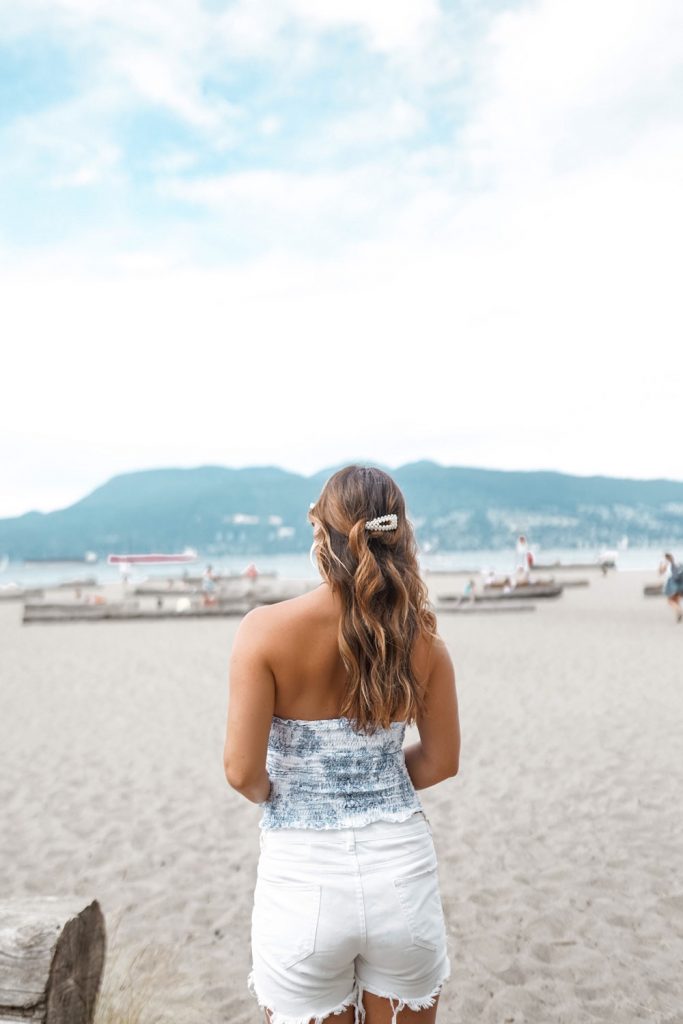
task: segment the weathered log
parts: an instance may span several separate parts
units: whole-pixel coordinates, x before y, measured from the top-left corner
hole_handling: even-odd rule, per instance
[[[95,900],[79,911],[81,903],[57,897],[34,897],[0,902],[0,1024],[7,1022],[28,1021],[44,1024],[92,1024],[104,964],[106,943],[104,918],[99,903]]]
[[[556,598],[562,595],[563,587],[559,585],[550,587],[537,587],[529,586],[517,587],[503,593],[497,588],[490,591],[485,588],[483,592],[475,593],[474,598],[475,603],[486,602],[502,602],[522,600]],[[439,601],[444,603],[451,602],[461,602],[469,599],[466,595],[454,593],[443,593],[438,596]]]
[[[488,603],[472,602],[465,598],[462,603],[453,602],[448,604],[435,604],[434,609],[437,614],[447,613],[480,614],[484,613],[488,614],[505,613],[531,612],[536,610],[536,606],[528,601],[521,602],[492,602]]]
[[[177,599],[175,609],[158,603],[149,607],[141,606],[141,602],[136,600],[110,601],[102,600],[91,603],[72,601],[64,602],[46,601],[35,603],[27,602],[24,606],[22,620],[23,624],[51,622],[64,622],[145,619],[199,618],[242,616],[258,605],[278,603],[284,600],[304,594],[318,586],[319,582],[304,579],[300,580],[280,580],[270,584],[246,586],[243,594],[227,595],[217,591],[211,595],[211,604],[204,604],[205,595],[193,595],[179,591],[159,594],[163,601]],[[243,588],[245,581],[239,581]]]
[[[545,579],[541,578],[529,579],[516,579],[514,574],[501,576],[489,583],[484,583],[484,589],[493,591],[497,590],[501,590],[509,584],[512,578],[515,582],[515,589],[528,588],[544,588],[556,586],[554,577],[550,577]]]
[[[588,562],[567,562],[565,563],[558,561],[546,563],[540,563],[534,562],[533,570],[592,570],[590,569],[600,570],[604,572],[608,569],[616,569],[616,562],[614,559],[605,559]]]
[[[170,596],[177,594],[191,594],[199,591],[204,581],[204,576],[184,576],[178,577],[155,578],[138,584],[132,589],[135,595]],[[249,592],[265,582],[271,583],[279,578],[275,572],[264,572],[253,578],[239,574],[227,575],[215,575],[211,578],[219,591],[243,590]]]
[[[24,600],[29,597],[34,598],[41,598],[44,594],[44,588],[33,588],[11,587],[9,586],[0,588],[0,600]]]
[[[25,604],[22,619],[22,625],[44,623],[90,622],[142,620],[184,619],[230,617],[241,617],[261,602],[241,601],[195,608],[169,609],[152,607],[147,609],[135,608],[127,608],[120,605],[106,604],[95,606],[80,606],[75,604],[67,608],[49,607]]]

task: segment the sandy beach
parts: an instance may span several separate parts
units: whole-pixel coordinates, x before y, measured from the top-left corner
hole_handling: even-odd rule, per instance
[[[683,817],[682,808],[683,624],[677,626],[663,599],[642,597],[642,587],[655,573],[590,573],[590,587],[567,589],[559,600],[539,601],[533,615],[441,615],[439,624],[456,666],[463,738],[460,774],[421,796],[435,834],[454,971],[442,994],[440,1020],[446,1024],[585,1024],[590,1021],[683,1023]],[[258,810],[227,787],[222,766],[229,652],[238,620],[73,623],[21,626],[21,603],[0,604],[2,760],[2,890],[7,896],[71,894],[100,901],[108,924],[112,956],[154,944],[157,962],[176,965],[160,978],[153,1004],[169,1022],[186,1018],[208,1024],[257,1024],[261,1019],[247,986],[251,902],[258,851]],[[454,579],[429,577],[433,595],[454,589]],[[146,970],[142,961],[130,974],[130,985]]]

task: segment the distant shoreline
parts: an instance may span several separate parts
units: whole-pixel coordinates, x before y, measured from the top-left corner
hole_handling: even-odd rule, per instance
[[[313,578],[317,575],[305,553],[290,554],[236,555],[200,555],[194,563],[183,565],[135,566],[131,578],[134,583],[148,578],[169,577],[182,578],[184,574],[195,575],[202,572],[207,564],[211,564],[215,572],[241,573],[251,561],[262,572],[275,572],[282,577]],[[48,586],[68,580],[88,578],[95,578],[99,584],[114,583],[120,580],[120,570],[101,559],[95,563],[61,563],[25,565],[22,561],[10,561],[0,573],[0,586],[13,582],[23,586]],[[513,572],[515,564],[514,548],[496,550],[482,549],[421,553],[420,562],[423,571],[435,570],[474,573],[491,568],[501,572]],[[617,552],[617,571],[656,571],[663,552],[661,547],[635,547]],[[569,564],[597,561],[601,549],[589,547],[560,549],[535,547],[532,543],[532,548],[539,563],[545,564],[557,561]]]

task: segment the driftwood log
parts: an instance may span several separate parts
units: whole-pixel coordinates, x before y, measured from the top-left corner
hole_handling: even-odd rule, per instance
[[[504,593],[499,587],[489,590],[485,588],[483,592],[475,592],[474,599],[475,603],[486,602],[501,602],[516,601],[520,599],[526,600],[540,598],[556,598],[562,595],[563,589],[562,585],[538,587],[531,586],[517,587]],[[452,593],[443,593],[438,596],[438,600],[442,603],[467,601],[468,597],[462,594]]]
[[[473,602],[465,597],[460,603],[456,600],[442,604],[436,603],[433,608],[437,614],[447,613],[478,614],[489,614],[531,612],[536,611],[536,606],[529,601],[517,602],[504,601],[484,602]]]
[[[27,598],[42,598],[44,595],[44,588],[4,587],[0,589],[0,600],[6,601],[13,600],[24,600]]]
[[[22,1021],[39,1022],[43,1024],[92,1024],[104,964],[106,942],[104,918],[97,900],[79,911],[80,903],[56,897],[37,897],[0,902],[0,1023]]]
[[[213,606],[181,609],[181,610],[151,608],[145,609],[128,607],[122,604],[111,603],[99,605],[82,606],[74,604],[60,606],[54,605],[50,606],[25,604],[21,624],[87,621],[91,622],[112,621],[172,619],[177,620],[195,618],[226,617],[242,617],[259,602],[231,602]]]

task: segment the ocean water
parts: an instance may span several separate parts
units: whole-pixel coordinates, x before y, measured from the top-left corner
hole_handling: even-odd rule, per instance
[[[137,583],[150,578],[171,577],[182,578],[184,574],[199,575],[209,563],[216,572],[240,574],[252,561],[260,572],[276,572],[280,577],[314,579],[319,575],[311,564],[306,553],[244,556],[199,557],[195,562],[177,565],[135,566],[130,577],[131,582]],[[22,586],[40,587],[88,577],[95,578],[99,585],[120,580],[120,569],[102,559],[96,563],[54,563],[39,565],[26,565],[22,562],[9,562],[0,573],[0,587],[12,582]],[[511,572],[515,565],[515,548],[501,550],[483,550],[423,553],[420,557],[421,568],[429,570],[480,572],[491,568],[499,572]],[[663,553],[661,548],[631,548],[617,552],[617,567],[620,571],[639,570],[651,570],[655,574]],[[559,561],[566,564],[598,561],[600,549],[540,549],[531,545],[538,564]]]

